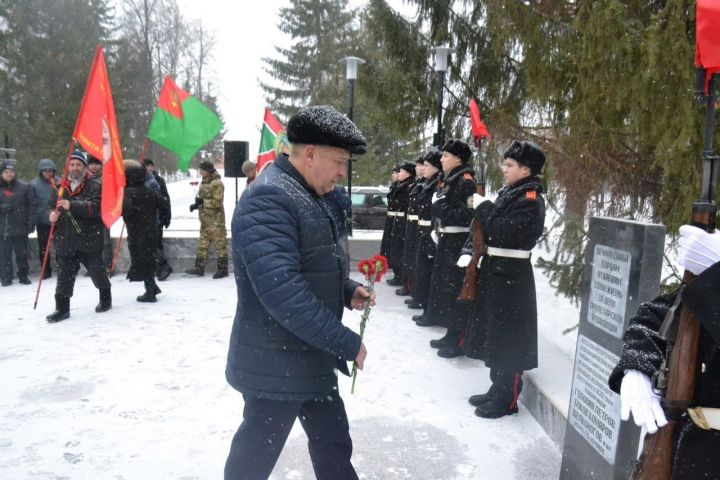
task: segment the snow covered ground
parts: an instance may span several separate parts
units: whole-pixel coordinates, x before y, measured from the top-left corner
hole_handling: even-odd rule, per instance
[[[54,278],[44,282],[38,309],[33,311],[34,288],[15,284],[0,291],[0,379],[0,479],[115,479],[220,479],[230,440],[241,421],[243,397],[224,382],[224,366],[236,299],[234,279],[190,278],[174,274],[163,284],[157,305],[138,304],[135,300],[143,286],[113,277],[113,310],[96,315],[97,291],[86,276],[78,278],[69,320],[49,326],[43,318],[53,309]],[[340,377],[340,387],[348,412],[354,444],[353,463],[363,479],[459,480],[464,479],[557,479],[561,454],[524,407],[514,416],[491,421],[476,417],[466,398],[489,388],[488,370],[480,362],[464,358],[449,360],[439,358],[427,343],[445,332],[440,328],[418,328],[410,318],[413,313],[385,282],[377,287],[378,303],[371,316],[365,340],[369,353],[365,370],[359,373],[355,394],[351,396],[349,379]],[[541,366],[544,350],[552,349],[572,362],[576,336],[560,333],[577,322],[579,309],[556,295],[544,276],[537,271]],[[271,478],[293,480],[314,479],[302,428],[297,423]],[[193,200],[193,190],[188,180],[169,185],[173,203],[173,230],[197,230],[197,218],[187,208]],[[235,197],[234,182],[225,179],[228,226]],[[345,323],[357,330],[361,313],[346,311]]]

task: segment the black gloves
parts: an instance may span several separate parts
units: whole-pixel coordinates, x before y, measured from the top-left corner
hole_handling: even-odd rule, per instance
[[[195,198],[195,203],[191,205],[190,206],[190,212],[192,212],[197,209],[201,206],[203,205],[203,199],[198,197]]]

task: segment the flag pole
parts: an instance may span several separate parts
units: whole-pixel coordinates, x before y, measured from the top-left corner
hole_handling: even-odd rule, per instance
[[[34,302],[33,309],[36,309],[43,279],[45,273],[52,244],[53,237],[57,222],[52,222],[47,242],[39,279]],[[64,186],[68,175],[69,167],[69,160],[75,146],[75,140],[74,138],[70,141],[63,174],[57,196],[58,201],[53,210],[58,213],[59,207],[59,200],[61,200],[64,193]]]

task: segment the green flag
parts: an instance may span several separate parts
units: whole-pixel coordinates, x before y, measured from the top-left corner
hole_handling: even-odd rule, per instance
[[[170,77],[166,76],[148,133],[148,138],[161,145],[176,154],[178,158],[178,168],[183,171],[187,171],[192,157],[200,148],[214,138],[222,130],[223,125],[219,117],[211,110],[187,92],[179,88]]]

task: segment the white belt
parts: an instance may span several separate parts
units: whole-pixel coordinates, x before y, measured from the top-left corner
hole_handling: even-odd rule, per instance
[[[399,212],[393,211],[387,211],[387,215],[390,216],[397,216],[397,213]]]
[[[419,216],[417,215],[408,215],[407,218],[408,221],[417,221],[419,220]]]
[[[493,247],[487,246],[487,256],[494,256],[511,258],[522,259],[529,259],[531,256],[531,252],[529,251],[513,249],[509,249]]]
[[[418,220],[418,225],[420,226],[427,227],[432,225],[432,224],[431,220]]]
[[[395,216],[398,217],[405,217],[405,212],[400,211],[396,211],[398,212],[395,212]]]
[[[438,232],[441,233],[453,234],[456,233],[466,233],[470,232],[470,231],[469,227],[468,227],[446,226],[448,227],[442,227],[438,228]]]
[[[715,408],[698,407],[694,408],[688,409],[689,416],[698,427],[705,430],[720,430],[720,408]]]

